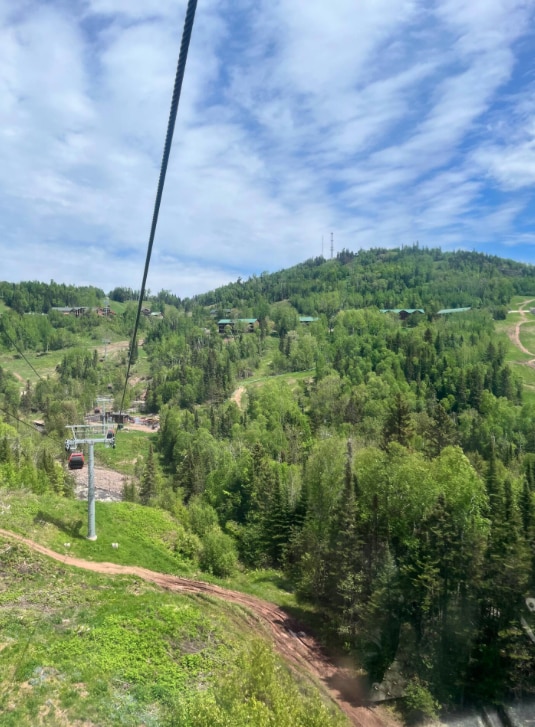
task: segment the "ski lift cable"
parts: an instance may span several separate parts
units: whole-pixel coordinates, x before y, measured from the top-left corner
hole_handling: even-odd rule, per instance
[[[7,331],[4,321],[2,321],[3,332],[11,344],[22,357],[37,377],[42,381],[46,381],[36,369],[31,364],[12,338]],[[58,403],[62,405],[69,395],[68,392]],[[60,441],[56,440],[48,434],[44,435],[55,441]],[[3,411],[11,416],[12,415],[0,408],[0,411]],[[28,422],[23,422],[24,425]],[[22,421],[21,419],[16,421]]]
[[[43,378],[37,371],[29,361],[24,354],[13,340],[9,334],[6,327],[4,321],[2,321],[3,333],[8,339],[11,344],[17,351],[36,375],[39,379],[43,380]]]
[[[193,25],[198,0],[189,0],[186,13],[178,61],[170,111],[156,196],[141,288],[139,296],[137,312],[130,347],[124,386],[119,411],[122,415],[127,388],[130,370],[132,362],[144,296],[146,283],[155,235],[168,164],[178,108]]]
[[[18,417],[4,408],[0,407],[0,412],[28,428],[32,430],[35,434],[37,430],[36,430],[35,426],[24,420]],[[65,442],[50,434],[45,431],[41,433],[45,437],[63,448]]]

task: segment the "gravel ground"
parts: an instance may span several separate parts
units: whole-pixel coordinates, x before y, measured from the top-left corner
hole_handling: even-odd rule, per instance
[[[96,500],[109,502],[122,500],[122,492],[124,481],[126,477],[124,474],[102,467],[95,466],[95,488]],[[87,464],[82,470],[74,470],[72,473],[76,481],[75,492],[78,499],[87,500],[88,474]]]

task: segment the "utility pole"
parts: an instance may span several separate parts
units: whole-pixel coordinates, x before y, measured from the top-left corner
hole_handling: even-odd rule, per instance
[[[97,540],[95,518],[95,493],[94,470],[94,441],[90,440],[88,443],[89,447],[88,478],[88,532],[87,539],[93,541]]]
[[[106,329],[107,331],[108,316],[110,308],[109,305],[109,299],[110,298],[106,297],[104,307],[104,313],[106,324]],[[106,362],[107,356],[107,346],[111,341],[107,339],[103,339],[104,347],[105,347],[104,354],[104,359]]]
[[[115,436],[108,437],[105,431],[101,432],[105,435],[101,437],[83,436],[91,433],[92,425],[83,424],[85,425],[69,425],[65,427],[71,431],[72,437],[65,440],[65,447],[66,451],[75,451],[79,449],[81,445],[88,444],[88,532],[87,539],[93,541],[97,540],[95,520],[95,490],[94,467],[94,444],[103,444],[109,447],[115,447]]]
[[[113,402],[113,398],[106,396],[101,396],[96,399],[97,404],[101,409],[101,415],[102,431],[104,436],[106,435],[107,425],[107,416],[106,407],[109,403],[110,408]]]

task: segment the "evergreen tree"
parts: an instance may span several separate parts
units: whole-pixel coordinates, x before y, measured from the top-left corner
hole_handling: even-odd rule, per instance
[[[437,457],[446,446],[456,445],[458,439],[455,424],[453,423],[442,403],[439,402],[435,407],[432,413],[432,418],[427,433],[428,444],[427,449],[431,457]]]
[[[398,391],[394,397],[393,401],[389,408],[383,430],[383,442],[385,447],[392,441],[397,442],[403,446],[407,447],[413,432],[413,427],[411,419],[411,409],[409,404],[405,397]]]
[[[529,539],[532,529],[535,524],[535,507],[532,490],[529,481],[527,473],[523,478],[523,482],[519,505],[520,509],[523,529],[525,537]]]
[[[141,479],[139,494],[139,499],[142,505],[148,505],[152,499],[157,495],[157,473],[153,445],[150,444],[146,462]]]
[[[327,595],[332,605],[341,610],[345,605],[346,611],[351,610],[351,605],[361,593],[361,579],[354,576],[361,570],[360,556],[361,546],[357,524],[357,506],[355,492],[357,485],[357,478],[353,471],[353,453],[351,440],[348,440],[346,458],[343,489],[333,514],[331,525],[330,544],[325,559],[327,586]]]

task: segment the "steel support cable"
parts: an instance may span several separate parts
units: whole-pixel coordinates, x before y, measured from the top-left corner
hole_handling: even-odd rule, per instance
[[[3,331],[6,336],[10,342],[17,351],[23,358],[28,365],[36,375],[41,381],[46,381],[33,366],[23,353],[17,346],[7,331],[6,327],[4,322],[2,320]],[[63,404],[66,400],[70,394],[66,394],[58,403],[59,405]],[[57,439],[45,433],[45,436],[53,440],[53,441],[60,442]],[[24,422],[16,417],[13,417],[18,421],[26,424],[28,423]],[[6,411],[0,408],[0,411],[7,413]],[[9,414],[10,416],[14,415]],[[7,369],[8,373],[10,373]]]
[[[129,375],[133,357],[148,273],[157,224],[168,164],[178,108],[191,36],[197,4],[197,0],[189,0],[186,13],[182,38],[177,67],[170,111],[157,191],[154,208],[143,276],[133,334],[131,341],[124,387],[119,412],[122,413],[128,384]]]
[[[0,406],[0,412],[21,424],[31,429],[35,433],[39,433],[35,426],[31,424],[5,409]],[[41,434],[63,448],[64,446],[64,442],[57,438],[51,435],[46,432],[42,432]]]
[[[18,347],[9,334],[6,328],[4,321],[2,321],[2,326],[4,335],[6,336],[11,344],[17,351],[22,357],[28,365],[37,376],[39,379],[43,380],[43,378],[36,370],[23,353]]]

